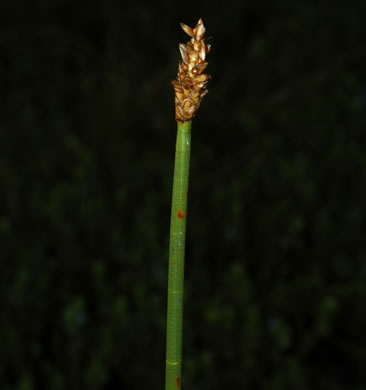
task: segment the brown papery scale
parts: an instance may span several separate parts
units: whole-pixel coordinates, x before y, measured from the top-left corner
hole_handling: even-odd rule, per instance
[[[191,120],[198,109],[202,99],[207,93],[206,86],[211,76],[202,73],[208,64],[205,60],[207,54],[210,50],[210,45],[206,45],[204,38],[205,28],[201,18],[194,29],[182,23],[181,26],[185,33],[192,38],[185,44],[179,44],[179,49],[181,54],[182,60],[179,64],[179,69],[177,79],[172,81],[175,92],[175,116],[177,121],[183,122]]]

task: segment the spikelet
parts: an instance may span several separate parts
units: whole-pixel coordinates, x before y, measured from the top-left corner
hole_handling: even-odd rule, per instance
[[[179,44],[179,48],[182,60],[179,64],[179,69],[177,79],[172,81],[175,92],[175,116],[177,121],[183,122],[191,120],[198,109],[202,99],[207,92],[206,86],[211,76],[202,73],[208,64],[205,60],[207,54],[210,50],[210,45],[206,45],[204,38],[205,28],[201,18],[194,29],[182,23],[181,26],[185,33],[192,38],[185,44]]]

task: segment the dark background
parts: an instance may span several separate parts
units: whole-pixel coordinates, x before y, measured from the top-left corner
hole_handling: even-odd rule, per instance
[[[208,41],[212,46],[207,71],[213,78],[193,126],[186,266],[183,387],[190,390],[245,389],[338,389],[357,390],[366,389],[366,225],[365,221],[366,173],[366,52],[366,0],[338,1],[224,1],[129,3],[118,1],[1,1],[0,5],[0,239],[1,257],[0,386],[2,390],[65,390],[164,389],[164,378],[168,235],[176,128],[171,81],[176,75],[179,56],[178,43],[188,40],[178,22],[194,26],[201,15],[207,28]]]

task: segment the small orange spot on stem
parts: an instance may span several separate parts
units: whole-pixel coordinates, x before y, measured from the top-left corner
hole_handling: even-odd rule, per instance
[[[180,219],[184,219],[186,217],[186,213],[185,215],[179,208],[177,215],[178,218]]]
[[[180,378],[179,375],[176,379],[177,390],[178,389],[180,388]]]

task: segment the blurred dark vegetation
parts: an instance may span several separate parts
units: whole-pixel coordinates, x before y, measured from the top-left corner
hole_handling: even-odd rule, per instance
[[[202,15],[212,47],[208,72],[214,77],[193,126],[186,270],[183,385],[185,389],[340,389],[357,390],[366,389],[366,211],[366,54],[365,1],[202,1],[198,4],[157,1],[143,5],[113,1],[83,2],[41,0],[0,2],[0,80],[1,84],[0,133],[0,222],[1,264],[0,383],[1,390],[62,390],[163,389],[168,239],[171,190],[176,129],[171,81],[177,73],[178,43],[187,41],[178,22],[194,25]]]

